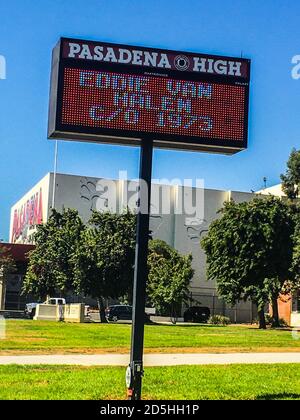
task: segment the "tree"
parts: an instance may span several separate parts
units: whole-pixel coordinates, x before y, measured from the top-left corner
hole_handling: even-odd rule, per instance
[[[300,150],[297,151],[294,147],[288,159],[286,174],[281,176],[282,182],[282,188],[289,200],[288,200],[295,222],[295,232],[293,236],[294,247],[293,252],[293,259],[291,271],[294,280],[287,282],[285,286],[285,294],[292,296],[292,294],[300,289],[300,214],[299,199],[298,201],[300,190]]]
[[[105,315],[103,298],[112,298],[116,299],[127,294],[132,294],[131,290],[133,283],[133,275],[135,251],[135,242],[136,216],[129,211],[119,214],[115,214],[107,212],[98,212],[94,211],[89,222],[89,226],[82,234],[81,241],[76,253],[73,258],[75,269],[74,275],[75,277],[74,286],[77,293],[83,293],[91,296],[97,299],[99,308],[101,322],[106,322]]]
[[[287,168],[286,173],[281,175],[282,184],[282,188],[284,192],[290,200],[295,200],[299,196],[300,188],[300,150],[297,151],[294,147],[291,153],[287,163]]]
[[[161,240],[150,240],[149,245],[148,263],[149,271],[147,289],[147,293],[148,297],[154,306],[161,312],[168,312],[172,317],[176,318],[178,313],[178,309],[181,308],[182,302],[188,298],[188,287],[193,276],[194,272],[191,265],[192,261],[192,255],[182,256],[174,249],[165,242]]]
[[[300,288],[300,216],[299,214],[296,220],[296,224],[295,231],[293,237],[293,255],[292,268],[291,270],[295,281],[291,288],[292,289],[291,291],[299,290]]]
[[[0,263],[1,277],[5,278],[7,275],[12,273],[16,271],[16,265],[14,260],[10,254],[10,252],[9,247],[4,246],[0,246]]]
[[[265,328],[264,308],[268,301],[272,303],[274,317],[278,326],[278,315],[277,300],[285,283],[289,278],[292,259],[294,222],[288,204],[277,198],[270,196],[266,198],[256,198],[249,202],[237,203],[232,201],[225,204],[221,212],[222,217],[211,224],[207,236],[200,242],[207,256],[207,275],[209,279],[216,281],[219,294],[229,303],[233,305],[239,300],[251,298],[258,308],[260,328]]]
[[[47,223],[38,226],[34,237],[35,245],[35,249],[29,253],[29,263],[23,286],[23,293],[30,293],[42,299],[49,295],[53,295],[73,290],[74,276],[74,255],[80,242],[82,234],[86,229],[79,215],[77,210],[67,209],[61,213],[53,209]]]

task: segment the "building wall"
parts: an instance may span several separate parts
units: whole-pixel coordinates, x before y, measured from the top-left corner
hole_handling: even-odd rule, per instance
[[[290,296],[282,296],[282,297],[278,299],[278,306],[279,318],[283,319],[288,323],[286,324],[291,325],[291,318],[292,304],[292,300]]]
[[[48,174],[40,181],[15,204],[11,209],[10,232],[10,242],[15,243],[28,244],[32,243],[32,236],[36,229],[36,225],[47,221],[49,213],[49,192],[50,174]]]
[[[300,327],[300,290],[297,291],[299,292],[294,293],[290,304],[290,308],[291,314],[290,313],[291,320],[290,325],[294,327]]]

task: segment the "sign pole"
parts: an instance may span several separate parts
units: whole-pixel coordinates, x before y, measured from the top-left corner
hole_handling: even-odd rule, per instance
[[[53,184],[52,195],[52,209],[55,209],[55,203],[56,185],[57,168],[58,162],[58,140],[56,140],[55,143],[55,149],[54,166]]]
[[[139,197],[137,221],[135,266],[133,294],[133,305],[132,328],[131,345],[130,364],[128,367],[126,375],[126,381],[128,389],[128,400],[141,400],[141,393],[143,370],[143,354],[144,332],[146,289],[146,284],[148,276],[147,262],[148,250],[149,228],[151,191],[152,159],[153,153],[153,139],[149,137],[143,137],[141,144],[140,168],[139,181]]]

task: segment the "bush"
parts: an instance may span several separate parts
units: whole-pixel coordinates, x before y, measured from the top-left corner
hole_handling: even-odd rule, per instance
[[[267,325],[271,325],[273,321],[273,320],[272,316],[268,313],[266,314],[265,315],[265,320]],[[257,322],[258,324],[258,321]]]
[[[227,317],[220,315],[214,315],[209,317],[208,323],[214,325],[223,325],[223,326],[231,324],[230,323],[230,319]]]
[[[289,327],[289,326],[286,320],[282,318],[279,319],[280,327]]]
[[[268,325],[272,325],[273,323],[273,317],[269,314],[265,314],[266,324]],[[280,327],[287,327],[289,326],[287,322],[282,318],[280,318],[279,321]]]

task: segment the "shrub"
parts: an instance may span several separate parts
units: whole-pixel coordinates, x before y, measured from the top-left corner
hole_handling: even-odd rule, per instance
[[[223,325],[223,326],[231,324],[230,323],[230,319],[227,317],[220,315],[214,315],[209,318],[208,323],[214,325]]]
[[[273,317],[269,314],[265,314],[266,323],[267,325],[271,325],[272,327],[273,321]],[[287,327],[289,326],[285,319],[281,318],[279,320],[280,327]]]
[[[273,321],[273,320],[272,316],[268,313],[266,314],[265,315],[266,324],[268,325],[271,325]]]
[[[289,327],[289,326],[286,320],[282,318],[279,319],[280,327]]]

